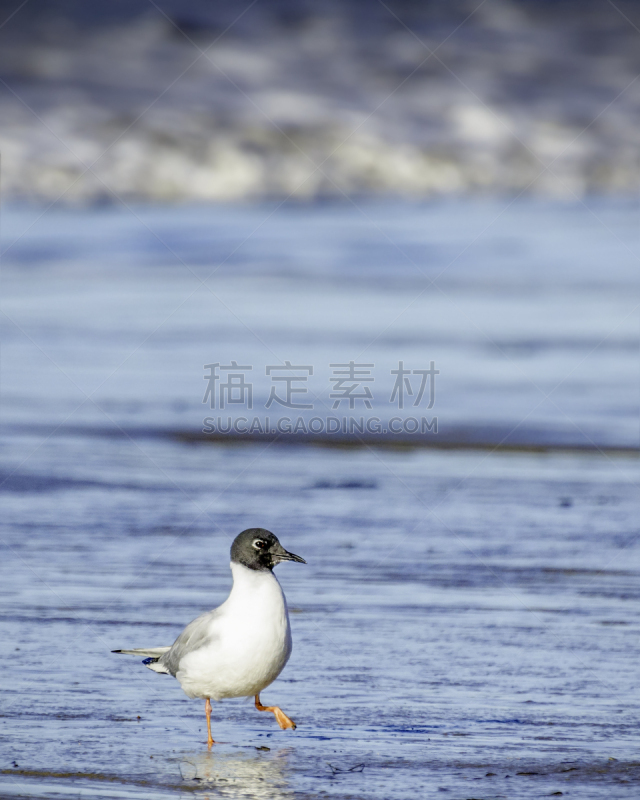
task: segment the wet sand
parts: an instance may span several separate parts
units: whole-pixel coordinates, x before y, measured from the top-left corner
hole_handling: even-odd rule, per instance
[[[213,447],[150,439],[128,441],[54,436],[30,462],[34,483],[4,494],[2,748],[1,796],[167,797],[182,793],[213,797],[318,797],[406,798],[419,791],[457,798],[567,796],[632,798],[638,790],[637,674],[640,603],[640,538],[637,533],[637,459],[625,457],[447,452],[341,451],[277,446]],[[288,667],[262,698],[281,705],[298,723],[297,731],[280,731],[271,716],[257,713],[250,702],[228,700],[214,707],[214,749],[207,753],[203,707],[183,695],[175,680],[149,672],[135,659],[110,654],[114,648],[170,643],[186,621],[223,600],[229,587],[228,548],[234,532],[258,522],[276,530],[287,545],[307,558],[309,565],[283,565],[277,572],[290,602],[295,650]],[[42,485],[51,459],[61,468],[81,463],[90,484]],[[13,443],[27,450],[40,442],[35,438]],[[4,446],[4,469],[17,453]]]
[[[631,204],[594,202],[589,207],[498,202],[367,207],[368,220],[343,207],[220,209],[138,209],[138,219],[112,209],[49,214],[26,210],[4,213],[0,464],[0,649],[0,797],[168,798],[180,796],[402,800],[414,796],[469,798],[636,798],[639,773],[638,681],[640,606],[640,536],[638,530],[638,314],[637,211]],[[238,443],[203,438],[203,365],[215,361],[254,364],[256,407],[269,397],[264,365],[290,358],[326,374],[328,363],[361,357],[376,363],[373,414],[392,414],[383,377],[400,359],[419,367],[434,359],[441,371],[435,402],[441,449],[345,442],[343,447],[290,446],[278,440]],[[147,670],[136,659],[110,654],[116,648],[170,644],[187,621],[224,600],[230,585],[228,546],[239,531],[255,524],[271,529],[309,565],[283,564],[277,571],[291,606],[294,647],[291,662],[262,699],[280,705],[299,725],[284,732],[246,701],[227,701],[214,708],[214,749],[207,753],[203,704],[186,698],[175,681]],[[321,414],[332,385],[317,386]]]

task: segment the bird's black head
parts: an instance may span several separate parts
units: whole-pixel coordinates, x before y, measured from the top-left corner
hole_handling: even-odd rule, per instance
[[[293,561],[305,563],[304,559],[285,550],[279,542],[276,536],[268,530],[261,528],[250,528],[240,533],[235,539],[231,548],[231,561],[257,571],[264,570],[270,570],[282,561]]]

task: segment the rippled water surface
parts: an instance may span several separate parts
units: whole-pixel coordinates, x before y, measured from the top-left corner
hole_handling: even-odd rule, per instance
[[[637,273],[632,209],[599,209],[626,247],[591,230],[582,212],[519,209],[495,235],[510,240],[511,256],[478,255],[445,288],[475,324],[501,330],[509,356],[479,345],[472,325],[433,304],[399,331],[391,325],[369,352],[380,365],[402,357],[402,340],[415,359],[438,353],[443,388],[435,404],[444,429],[508,432],[528,413],[548,452],[316,447],[282,440],[238,445],[185,440],[173,433],[202,429],[202,365],[213,351],[265,360],[261,344],[202,301],[166,317],[193,290],[191,274],[140,247],[127,253],[82,244],[82,230],[125,229],[112,211],[65,217],[57,227],[34,228],[15,244],[5,272],[3,362],[4,427],[0,441],[0,571],[2,672],[0,718],[0,796],[124,798],[200,797],[473,798],[636,798],[640,775],[638,693],[640,606],[640,532],[638,528]],[[299,726],[286,732],[246,701],[226,701],[213,708],[214,749],[207,751],[203,703],[188,700],[174,680],[148,671],[134,658],[111,655],[112,648],[170,644],[188,620],[223,601],[230,586],[228,551],[233,535],[252,524],[270,528],[309,564],[284,564],[276,570],[291,605],[294,653],[282,676],[263,693],[263,701],[280,704]],[[320,275],[320,255],[291,234],[292,278],[248,255],[214,287],[269,348],[324,360],[348,353],[382,326],[371,310],[425,288],[387,253],[374,281],[348,244],[358,225],[333,210],[299,212],[301,237],[323,226],[328,265],[342,254],[344,267],[337,276]],[[441,242],[420,262],[426,271],[446,266],[460,207],[396,216],[389,235]],[[536,383],[566,381],[545,407],[528,378],[536,372]],[[190,247],[189,224],[213,238],[201,219],[186,214],[175,223]],[[286,218],[269,230],[275,254],[286,252]],[[353,315],[328,316],[332,304],[343,298],[351,286]],[[255,222],[239,213],[226,226],[230,240]],[[526,218],[544,226],[546,245],[531,237]],[[486,212],[469,206],[468,216],[480,232]],[[13,217],[15,237],[30,223],[22,213]],[[285,288],[304,305],[282,300]]]

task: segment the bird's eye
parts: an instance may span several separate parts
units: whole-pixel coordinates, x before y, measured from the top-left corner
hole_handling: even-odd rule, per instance
[[[253,547],[256,549],[260,550],[265,548],[267,544],[264,540],[263,540],[258,539],[253,542]]]

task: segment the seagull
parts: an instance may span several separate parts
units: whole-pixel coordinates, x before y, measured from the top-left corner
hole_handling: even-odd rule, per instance
[[[214,744],[211,731],[211,700],[240,697],[254,697],[256,710],[272,712],[282,729],[296,729],[296,724],[278,706],[262,706],[259,694],[278,677],[290,657],[292,644],[286,597],[272,570],[281,561],[305,562],[303,558],[285,550],[273,533],[263,528],[251,528],[239,533],[231,547],[231,566],[233,585],[227,600],[217,608],[203,614],[188,624],[171,646],[115,650],[111,652],[145,657],[142,663],[155,672],[175,676],[188,697],[204,699],[208,734],[208,748]]]

